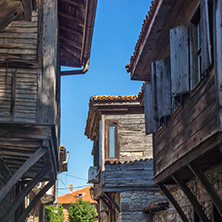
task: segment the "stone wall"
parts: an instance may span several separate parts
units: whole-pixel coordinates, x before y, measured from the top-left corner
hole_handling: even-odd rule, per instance
[[[148,217],[147,215],[142,212],[142,208],[147,205],[155,203],[161,201],[166,201],[165,197],[161,195],[159,191],[126,191],[120,193],[120,205],[121,211],[119,215],[118,222],[146,222]]]
[[[199,183],[197,179],[193,180],[187,184],[196,197],[199,203],[202,205],[205,212],[208,217],[208,218],[212,219],[212,211],[213,205],[211,200],[209,196],[203,186]],[[180,188],[177,188],[172,191],[172,193],[174,197],[178,202],[184,212],[190,221],[194,221],[193,218],[193,208],[189,201],[183,192]],[[182,220],[171,203],[170,206],[168,210],[165,210],[154,214],[153,217],[153,222],[182,222]],[[222,197],[222,166],[208,172],[206,175],[209,180],[214,186],[214,187],[217,191],[221,199]]]

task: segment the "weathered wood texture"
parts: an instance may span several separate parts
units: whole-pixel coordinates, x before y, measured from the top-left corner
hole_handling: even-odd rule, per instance
[[[172,165],[178,160],[190,151],[195,147],[202,143],[208,138],[217,132],[219,128],[217,120],[217,108],[215,98],[214,72],[213,71],[210,73],[201,80],[199,84],[191,94],[186,96],[183,107],[182,105],[177,109],[168,123],[167,127],[163,127],[156,133],[155,140],[155,163],[156,175],[160,174],[163,170]]]
[[[15,62],[25,63],[29,62],[33,63],[37,63],[37,12],[34,11],[32,14],[32,21],[14,21],[1,31],[0,32],[0,64],[3,63],[11,63],[17,61]]]
[[[4,29],[8,24],[12,21],[24,11],[23,6],[21,1],[12,1],[2,0],[0,3],[0,30]]]
[[[152,85],[151,84],[148,84],[144,85],[144,103],[145,121],[145,126],[146,134],[155,133],[157,128],[157,123],[155,117],[156,112],[155,111],[154,100],[153,102],[154,96],[153,98],[154,93],[152,89]]]
[[[220,129],[222,129],[222,85],[222,39],[222,2],[220,1],[214,1],[215,16],[214,19],[215,35],[216,33],[214,40],[214,57],[215,71],[215,75],[217,98],[219,110],[219,115]]]
[[[43,64],[42,87],[42,95],[41,99],[42,107],[41,105],[42,111],[42,123],[50,123],[54,124],[56,119],[57,109],[56,104],[56,78],[58,74],[58,66],[57,62],[58,62],[57,56],[58,38],[58,24],[57,17],[58,15],[56,10],[58,6],[56,1],[49,1],[43,0],[43,37],[42,41],[43,53]]]
[[[33,69],[24,69],[0,68],[0,84],[1,82],[0,91],[0,121],[15,122],[21,122],[32,123],[36,122],[37,106],[37,102],[38,88],[37,84],[38,80],[37,70]]]
[[[168,57],[165,58],[156,62],[155,61],[156,70],[155,68],[156,80],[156,89],[157,95],[156,93],[157,99],[156,97],[157,103],[157,115],[159,120],[161,117],[165,117],[171,114],[171,79],[170,62],[170,58]]]
[[[153,160],[151,159],[149,160],[145,160],[130,162],[126,162],[122,164],[108,164],[108,162],[105,166],[105,171],[102,172],[102,185],[103,189],[106,188],[116,188],[119,190],[118,188],[127,188],[131,187],[131,188],[135,189],[138,187],[152,187],[154,186],[153,177]]]
[[[152,158],[152,136],[150,135],[146,136],[145,133],[145,127],[144,114],[124,114],[122,115],[106,115],[105,117],[105,121],[109,120],[113,120],[118,121],[117,132],[117,139],[119,151],[119,160],[122,161],[131,161],[148,158]],[[107,137],[106,140],[108,139]]]
[[[172,96],[176,96],[189,92],[189,54],[188,39],[189,37],[188,32],[188,28],[189,28],[188,24],[184,24],[186,25],[179,26],[170,30],[170,46],[171,72],[171,76]]]

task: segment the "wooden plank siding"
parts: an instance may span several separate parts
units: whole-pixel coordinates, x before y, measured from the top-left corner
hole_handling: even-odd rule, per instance
[[[147,187],[155,189],[153,179],[153,160],[151,159],[149,160],[143,160],[131,162],[125,162],[122,164],[106,164],[105,167],[105,171],[102,172],[102,185],[104,193],[105,192],[114,191],[116,188],[116,191],[120,191],[122,189],[124,190],[131,187],[133,189],[135,189]]]
[[[32,15],[32,21],[14,21],[1,31],[0,32],[0,63],[10,63],[10,61],[17,60],[15,61],[30,62],[37,63],[37,12],[34,11]]]
[[[160,174],[164,170],[175,163],[179,159],[199,144],[214,134],[218,131],[217,112],[214,78],[214,70],[213,70],[201,80],[196,87],[193,92],[185,97],[184,104],[177,109],[173,115],[167,126],[162,127],[155,135],[155,163],[156,175]]]
[[[0,68],[0,85],[1,83],[0,90],[0,121],[15,122],[36,123],[37,106],[38,86],[37,87],[38,79],[37,70],[33,69],[24,69]]]
[[[152,158],[152,138],[151,134],[147,136],[145,134],[145,129],[144,124],[145,126],[144,114],[126,114],[122,115],[106,115],[105,117],[105,121],[109,120],[113,120],[118,121],[117,135],[119,154],[119,160],[122,161],[131,161],[148,158]]]

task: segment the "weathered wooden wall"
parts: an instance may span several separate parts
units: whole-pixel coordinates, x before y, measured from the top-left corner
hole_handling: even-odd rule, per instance
[[[169,166],[174,163],[179,159],[201,143],[214,134],[219,128],[217,120],[217,114],[218,116],[216,101],[215,91],[214,74],[214,70],[213,70],[201,80],[191,94],[187,95],[185,98],[183,106],[178,107],[178,108],[173,115],[167,126],[163,126],[156,134],[155,139],[155,163],[156,175],[160,173]]]
[[[27,62],[32,63],[36,63],[37,61],[37,31],[38,21],[37,23],[38,17],[37,18],[38,14],[36,11],[33,11],[32,21],[14,21],[9,24],[4,30],[0,31],[0,64],[4,64],[8,62],[9,63],[13,61],[27,63]]]
[[[102,172],[102,182],[103,190],[107,188],[112,188],[116,189],[126,187],[136,188],[140,187],[141,188],[154,186],[153,177],[153,160],[151,159],[149,160],[143,160],[131,162],[126,162],[122,164],[121,163],[117,164],[108,164],[108,162],[105,166],[105,171]]]
[[[38,70],[34,69],[10,68],[0,68],[0,121],[4,121],[8,122],[12,121],[17,122],[22,122],[31,123],[36,122],[37,112],[38,83]]]
[[[32,21],[13,21],[4,29],[0,33],[0,84],[1,82],[0,91],[0,121],[33,123],[37,122],[38,96],[40,96],[40,88],[38,85],[41,73],[41,69],[38,69],[37,54],[38,40],[37,35],[38,15],[37,11],[33,11],[32,17]]]
[[[56,5],[52,7],[47,6],[47,1],[39,1],[38,9],[32,12],[32,16],[31,21],[20,20],[11,22],[7,27],[0,32],[0,111],[0,121],[7,122],[37,123],[56,124],[55,133],[57,138],[59,138],[60,116],[60,88],[59,61],[57,46],[58,34],[57,30],[58,28]],[[59,140],[57,142],[59,145]]]
[[[145,133],[145,125],[144,114],[123,114],[121,115],[106,115],[105,117],[105,121],[108,120],[117,120],[118,122],[117,133],[117,137],[119,153],[119,160],[122,161],[130,161],[148,158],[152,158],[152,136],[150,135],[146,136]]]

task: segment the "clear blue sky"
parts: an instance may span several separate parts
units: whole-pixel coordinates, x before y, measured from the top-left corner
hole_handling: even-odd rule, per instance
[[[66,76],[62,78],[62,84],[61,105],[62,109],[61,126],[61,144],[65,146],[70,153],[70,157],[68,167],[68,172],[59,174],[59,187],[58,194],[59,196],[68,192],[69,183],[72,183],[74,188],[87,185],[88,169],[92,164],[93,159],[91,155],[92,143],[84,134],[88,111],[89,97],[97,95],[134,95],[139,93],[142,83],[143,82],[130,80],[130,75],[126,72],[125,67],[129,62],[141,30],[142,24],[149,9],[151,0],[98,0],[96,19],[95,23],[89,71],[84,75]],[[83,178],[78,179],[74,177]]]

